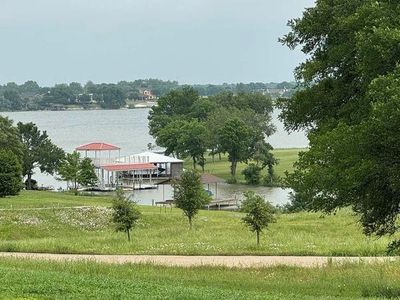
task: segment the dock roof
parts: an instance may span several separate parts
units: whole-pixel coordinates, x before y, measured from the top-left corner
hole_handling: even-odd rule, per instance
[[[77,151],[105,151],[120,150],[120,148],[114,145],[102,142],[92,142],[94,143],[85,144],[80,146],[75,149]]]
[[[154,164],[148,163],[132,163],[128,164],[115,164],[105,165],[101,166],[101,168],[107,171],[123,171],[152,170],[157,169],[157,168]]]

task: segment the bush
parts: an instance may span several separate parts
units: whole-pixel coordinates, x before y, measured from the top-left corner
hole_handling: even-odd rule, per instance
[[[249,184],[253,185],[257,185],[260,183],[261,177],[261,168],[256,165],[257,164],[251,163],[242,171],[243,176],[244,175],[246,183]]]
[[[8,150],[0,150],[0,197],[4,197],[10,195],[17,195],[22,187],[22,171],[20,163],[18,158],[15,154]]]
[[[289,195],[290,202],[283,206],[285,212],[292,213],[294,213],[308,210],[308,206],[305,197],[301,196],[301,194],[291,192]]]

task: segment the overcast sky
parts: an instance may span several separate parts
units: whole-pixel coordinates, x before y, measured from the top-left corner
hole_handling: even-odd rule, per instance
[[[288,19],[300,16],[304,8],[313,6],[315,0],[33,0],[0,0],[0,84],[12,81],[21,83],[27,80],[34,80],[43,85],[75,81],[113,82],[143,78],[155,78],[177,80],[181,83],[211,83],[259,81],[263,82],[293,80],[293,68],[305,57],[298,51],[291,51],[278,43],[277,39],[288,31],[286,24]]]

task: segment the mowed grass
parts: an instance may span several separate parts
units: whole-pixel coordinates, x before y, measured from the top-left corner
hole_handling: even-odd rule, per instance
[[[24,192],[19,196],[0,200],[3,207],[11,202],[17,207],[22,207],[25,201],[32,207],[48,206],[48,209],[14,209],[0,210],[0,251],[67,253],[136,254],[222,255],[283,255],[374,256],[385,255],[389,239],[385,238],[378,239],[365,237],[354,216],[347,209],[329,217],[314,213],[280,214],[277,221],[261,234],[261,247],[256,246],[255,237],[241,221],[243,216],[240,212],[201,211],[195,220],[193,230],[189,230],[187,222],[181,210],[146,206],[139,207],[144,215],[132,234],[132,241],[128,242],[124,234],[115,232],[111,221],[110,198],[102,197],[84,197],[48,192]],[[88,208],[59,208],[52,203],[61,203],[65,205],[69,200],[71,206],[77,203],[81,205],[94,205]]]
[[[308,149],[302,149],[295,148],[291,149],[276,149],[272,151],[275,156],[278,160],[278,164],[274,168],[276,175],[280,177],[284,177],[286,171],[291,172],[293,169],[293,165],[298,159],[298,153],[301,151],[305,151]],[[230,171],[230,163],[227,155],[222,155],[220,161],[218,155],[214,156],[214,163],[211,156],[206,156],[205,172],[209,173],[227,180],[231,178]],[[242,172],[246,165],[245,163],[239,163],[237,167],[237,179],[240,184],[245,182]],[[190,159],[186,159],[184,165],[184,167],[189,169],[194,167]]]
[[[399,262],[372,265],[360,264],[352,264],[340,266],[334,265],[321,268],[276,267],[255,269],[231,269],[219,267],[202,267],[188,268],[166,267],[147,265],[116,265],[98,264],[91,262],[57,262],[5,259],[0,259],[0,298],[61,299],[217,299],[338,299],[393,298],[400,297],[400,266]]]

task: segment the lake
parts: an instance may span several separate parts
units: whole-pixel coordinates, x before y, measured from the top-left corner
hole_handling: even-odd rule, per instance
[[[154,139],[148,134],[148,123],[147,116],[150,109],[133,109],[129,110],[107,110],[77,111],[44,111],[22,112],[0,112],[2,116],[7,116],[16,122],[34,122],[41,130],[45,130],[54,143],[68,152],[72,152],[77,146],[96,141],[101,141],[121,146],[121,155],[127,155],[141,152],[147,150],[147,143],[154,143]],[[241,195],[244,190],[253,190],[275,204],[282,204],[287,202],[288,191],[278,188],[254,187],[220,184],[217,192],[221,196],[231,197],[237,195]],[[282,123],[278,118],[279,111],[275,111],[273,115],[273,122],[277,128],[276,134],[268,138],[268,142],[275,148],[303,148],[308,146],[308,141],[304,133],[295,133],[289,134],[285,131]],[[163,193],[161,186],[158,190],[136,191],[133,197],[143,204],[151,204],[152,200],[158,201],[172,196],[172,187],[166,186]],[[54,179],[53,177],[42,174],[35,174],[33,178],[38,179],[39,185],[58,187],[66,187],[63,183]]]

